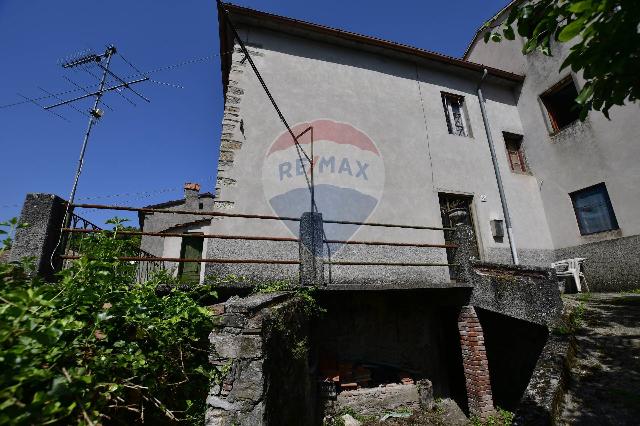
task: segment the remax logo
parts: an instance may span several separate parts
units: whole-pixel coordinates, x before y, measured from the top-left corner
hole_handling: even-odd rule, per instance
[[[319,119],[311,122],[299,123],[291,128],[296,136],[309,127],[313,126],[314,144],[314,172],[316,204],[324,219],[335,219],[355,221],[365,221],[373,213],[381,198],[384,186],[385,174],[384,162],[374,141],[364,132],[349,124],[326,119]],[[304,156],[300,160],[293,139],[286,130],[276,138],[270,146],[265,156],[263,168],[263,188],[266,199],[276,214],[282,216],[300,217],[303,212],[310,211],[310,194],[304,174],[303,164],[310,178],[310,165]],[[359,226],[324,226],[329,239],[349,240]],[[310,155],[310,137],[308,133],[299,138],[299,142],[307,154]],[[293,234],[297,236],[298,228],[297,223],[285,222]]]

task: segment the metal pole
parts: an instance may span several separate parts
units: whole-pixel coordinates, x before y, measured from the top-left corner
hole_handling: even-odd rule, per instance
[[[70,216],[69,213],[74,202],[76,192],[84,161],[84,158],[90,135],[93,126],[100,116],[100,113],[98,109],[99,103],[102,98],[107,75],[112,55],[116,52],[115,46],[109,46],[104,53],[104,57],[106,57],[106,65],[103,69],[103,72],[98,91],[96,92],[93,107],[90,111],[90,118],[87,129],[84,136],[79,159],[71,191],[62,222],[63,228],[69,227]],[[62,232],[57,244],[52,253],[50,261],[52,268],[54,268],[54,256],[62,241],[63,234]],[[96,60],[100,61],[99,55]]]
[[[313,127],[310,128],[311,145],[310,150],[311,156],[310,163],[310,167],[311,205],[310,212],[312,219],[312,223],[314,227],[317,226],[317,222],[314,217],[315,213],[314,206],[315,208],[315,198],[314,175],[314,166],[313,162],[314,154],[314,150]],[[318,253],[315,252],[316,248],[316,231],[314,228],[312,231],[312,246],[314,251],[312,259],[313,275],[313,285],[317,285],[318,281],[317,272],[317,259]],[[322,251],[322,243],[320,243],[320,248]],[[320,226],[322,226],[322,222],[320,222]]]
[[[313,127],[311,127],[310,134],[311,139],[311,143],[310,154],[311,152],[310,169],[311,197],[311,207],[310,211],[314,213],[315,199],[314,174],[314,144]]]
[[[492,160],[494,171],[496,178],[501,203],[510,246],[513,263],[518,266],[519,261],[513,234],[511,220],[504,191],[503,185],[499,169],[489,123],[485,107],[485,100],[481,88],[482,84],[488,73],[487,69],[485,68],[481,79],[477,87],[477,94],[479,101],[485,129]]]
[[[71,204],[74,202],[79,178],[81,173],[84,160],[85,153],[92,128],[95,122],[99,117],[98,107],[100,100],[103,95],[103,91],[109,66],[111,59],[111,57],[116,50],[114,46],[109,46],[105,52],[106,60],[106,65],[103,69],[103,73],[98,91],[97,91],[93,107],[90,112],[91,115],[86,133],[85,134],[81,150],[79,161],[74,180],[71,193],[69,199],[69,203],[67,207],[67,214]]]

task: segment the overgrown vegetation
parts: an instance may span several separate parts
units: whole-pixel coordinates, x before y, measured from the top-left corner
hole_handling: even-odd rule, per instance
[[[18,229],[27,227],[29,225],[26,223],[19,223],[17,218],[14,217],[8,221],[0,222],[0,234],[5,236],[0,247],[0,252],[11,249],[15,232]]]
[[[343,415],[349,415],[358,421],[364,424],[375,422],[378,418],[378,416],[372,415],[364,415],[357,412],[350,407],[344,407],[340,412],[326,419],[323,426],[345,426],[345,423],[343,419]]]
[[[584,319],[583,318],[586,307],[584,301],[580,301],[578,304],[570,308],[568,314],[563,315],[559,322],[552,330],[555,334],[562,335],[573,335],[583,324]]]
[[[298,297],[303,301],[305,312],[309,317],[320,315],[324,313],[325,309],[318,304],[314,295],[317,289],[314,287],[303,287],[295,284],[287,280],[275,280],[275,281],[256,283],[253,288],[253,293],[270,293],[284,291],[288,291],[295,292]]]
[[[608,112],[611,107],[640,99],[640,5],[637,0],[538,0],[536,1],[522,1],[513,5],[507,19],[498,27],[492,27],[492,21],[484,25],[490,30],[484,33],[485,43],[490,40],[498,42],[503,39],[514,40],[517,32],[524,40],[523,55],[538,50],[550,57],[553,43],[572,43],[569,54],[561,65],[560,70],[569,68],[574,72],[582,72],[586,83],[582,88],[576,100],[581,108],[580,118],[584,121],[590,109],[599,110],[608,118]]]
[[[495,414],[488,417],[483,421],[483,420],[477,417],[471,417],[471,424],[474,426],[508,426],[512,425],[515,415],[511,412],[503,409],[498,406]]]
[[[31,266],[27,259],[20,264],[0,264],[0,424],[30,425],[35,424],[133,424],[137,423],[160,424],[182,421],[195,424],[203,422],[204,400],[210,381],[217,373],[208,365],[208,335],[214,322],[211,313],[196,302],[203,292],[211,297],[212,288],[201,289],[199,293],[175,291],[168,297],[156,296],[155,286],[167,278],[161,275],[144,284],[135,284],[136,265],[116,261],[116,257],[131,255],[137,247],[131,240],[118,238],[123,225],[121,220],[112,229],[83,238],[81,258],[59,274],[57,283],[46,283],[30,274]],[[9,226],[18,227],[11,220]]]

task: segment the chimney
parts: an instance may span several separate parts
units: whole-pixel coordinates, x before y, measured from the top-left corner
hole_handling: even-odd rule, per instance
[[[198,205],[199,194],[200,188],[200,184],[196,183],[184,183],[185,207],[190,208],[197,209]]]

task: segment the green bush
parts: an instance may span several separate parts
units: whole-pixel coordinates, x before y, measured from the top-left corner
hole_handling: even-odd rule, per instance
[[[498,406],[496,413],[487,417],[484,421],[477,416],[473,416],[470,420],[473,426],[508,426],[512,425],[515,415],[515,414],[509,411],[503,409]]]
[[[168,297],[158,297],[154,292],[160,278],[141,284],[135,284],[136,265],[116,261],[116,257],[129,255],[135,247],[117,235],[118,228],[97,234],[82,240],[82,258],[60,273],[58,282],[50,284],[30,275],[30,264],[0,264],[0,424],[30,425],[35,424],[132,424],[140,422],[156,424],[177,422],[202,423],[208,386],[216,371],[208,365],[208,335],[214,322],[210,312],[186,293],[175,291]]]

